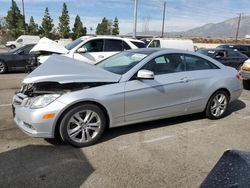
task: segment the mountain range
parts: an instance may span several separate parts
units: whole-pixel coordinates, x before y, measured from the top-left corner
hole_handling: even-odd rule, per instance
[[[200,37],[222,37],[226,38],[235,37],[237,28],[238,21],[238,17],[234,18],[232,18],[222,22],[218,23],[209,23],[202,26],[191,29],[186,31],[180,32],[175,32],[165,33],[165,35],[173,37],[174,36],[179,36]],[[243,16],[241,19],[240,27],[239,32],[239,37],[245,37],[245,35],[250,35],[250,16]],[[162,32],[156,31],[150,31],[145,34],[149,35],[156,35],[160,36]],[[142,35],[146,33],[137,33],[137,35]]]

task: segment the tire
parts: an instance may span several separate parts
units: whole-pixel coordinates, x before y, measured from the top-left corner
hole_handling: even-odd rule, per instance
[[[104,112],[97,106],[92,104],[82,104],[84,105],[77,106],[67,112],[60,123],[59,130],[60,135],[63,140],[63,141],[76,147],[84,147],[92,145],[97,142],[102,135],[105,129],[106,125],[106,120]]]
[[[221,90],[216,92],[215,92],[210,98],[207,104],[206,111],[206,116],[209,120],[210,119],[214,120],[222,118],[225,116],[228,106],[229,101],[229,97],[227,93],[225,91]]]
[[[0,61],[0,74],[3,74],[7,72],[7,67],[6,63],[5,63],[2,61]]]
[[[243,85],[243,88],[247,90],[250,90],[250,80],[244,80],[242,81]]]
[[[17,47],[15,45],[11,45],[10,47],[11,49],[15,49]]]

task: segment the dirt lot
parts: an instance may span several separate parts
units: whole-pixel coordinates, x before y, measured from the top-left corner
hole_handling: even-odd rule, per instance
[[[250,129],[250,91],[244,91],[239,101],[231,103],[228,116],[223,119],[215,121],[206,119],[199,114],[134,125],[112,129],[105,133],[104,137],[98,144],[85,148],[79,149],[53,142],[48,140],[31,138],[27,136],[18,129],[13,122],[10,103],[14,92],[20,87],[20,83],[25,74],[12,74],[0,75],[0,170],[0,187],[85,187],[194,187],[198,187],[211,169],[226,149],[231,148],[242,150],[250,151],[250,139],[249,135]]]

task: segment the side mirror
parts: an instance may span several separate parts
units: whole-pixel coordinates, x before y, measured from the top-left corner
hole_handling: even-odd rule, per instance
[[[151,71],[144,69],[140,70],[139,70],[137,74],[137,79],[154,79],[154,73]]]
[[[78,51],[76,52],[81,53],[86,53],[87,52],[87,48],[83,47],[80,48],[76,50]]]

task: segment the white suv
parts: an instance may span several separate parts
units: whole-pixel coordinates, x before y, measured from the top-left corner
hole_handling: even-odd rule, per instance
[[[43,51],[55,53],[59,53],[72,58],[92,64],[94,64],[121,51],[132,49],[141,48],[146,48],[145,43],[142,41],[128,38],[124,38],[111,36],[85,36],[77,39],[64,47],[60,46],[57,43],[46,38],[41,39],[37,45],[30,51],[32,52],[39,51]],[[39,62],[42,63],[50,56],[39,56]]]

